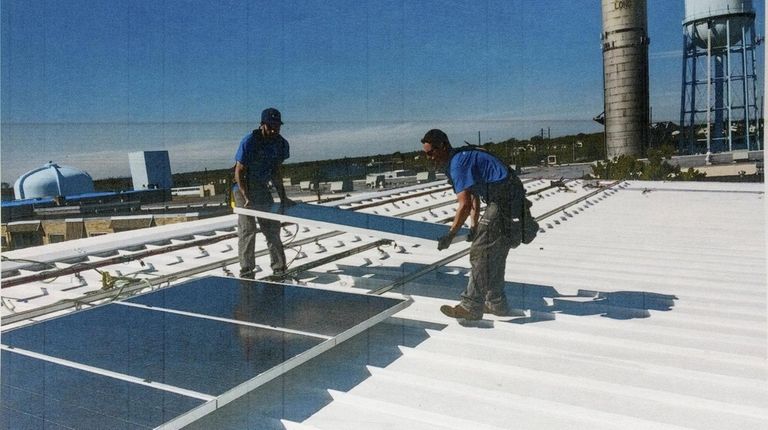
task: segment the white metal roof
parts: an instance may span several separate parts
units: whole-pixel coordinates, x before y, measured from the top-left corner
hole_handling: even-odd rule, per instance
[[[371,246],[377,239],[302,226],[285,228],[284,239],[295,246],[285,253],[294,267],[325,258],[324,263],[297,274],[301,282],[316,288],[370,290],[395,285],[389,294],[409,294],[415,302],[396,316],[294,370],[191,426],[197,428],[401,429],[616,428],[768,428],[768,327],[766,317],[766,210],[763,184],[625,182],[598,192],[579,180],[532,195],[534,216],[549,213],[535,242],[511,251],[506,270],[507,296],[522,315],[506,317],[486,316],[482,322],[461,325],[438,312],[441,304],[455,304],[467,280],[470,264],[466,255],[429,270],[430,266],[462,251],[463,243],[442,252],[405,243]],[[57,261],[74,253],[97,262],[91,252],[122,255],[198,240],[232,232],[235,222],[232,216],[177,225],[160,227],[93,238],[66,247],[66,243],[5,253],[5,257]],[[100,268],[117,276],[174,281],[174,274],[197,277],[196,270],[211,268],[202,273],[237,273],[237,240],[231,237],[207,245],[186,247]],[[101,276],[91,269],[46,283],[38,281],[3,289],[3,317],[101,289]],[[449,190],[435,189],[425,194],[415,188],[365,207],[366,201],[349,201],[347,207],[375,213],[438,222],[454,214],[454,196]],[[549,181],[535,180],[525,183],[529,193],[548,187]],[[17,261],[18,277],[32,273],[34,268]],[[269,274],[265,255],[257,263]]]

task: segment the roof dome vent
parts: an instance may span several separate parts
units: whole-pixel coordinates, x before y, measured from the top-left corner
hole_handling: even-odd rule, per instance
[[[52,162],[48,163],[38,168],[32,170],[19,177],[14,185],[14,192],[17,199],[27,199],[75,195],[94,192],[94,185],[91,176],[85,172],[69,166],[60,166]]]

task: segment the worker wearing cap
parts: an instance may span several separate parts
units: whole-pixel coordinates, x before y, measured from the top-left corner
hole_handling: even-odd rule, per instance
[[[274,202],[270,189],[270,184],[275,187],[282,204],[293,205],[292,201],[287,198],[282,179],[281,165],[289,156],[289,143],[280,134],[281,124],[281,114],[276,108],[269,108],[262,111],[260,127],[247,135],[241,140],[235,156],[235,179],[238,190],[234,194],[236,206],[243,208],[255,208],[262,205],[269,205]],[[278,221],[244,215],[239,215],[238,222],[239,245],[240,277],[253,279],[255,266],[255,239],[257,228],[256,221],[266,238],[273,274],[283,274],[286,269],[286,260],[280,236],[280,222]]]
[[[421,141],[426,157],[445,169],[446,174],[457,196],[458,208],[448,234],[438,239],[438,251],[448,248],[456,235],[469,217],[472,241],[470,249],[471,272],[467,287],[461,296],[461,302],[455,306],[442,306],[441,311],[449,317],[470,320],[480,320],[484,313],[506,316],[508,307],[504,286],[504,273],[509,250],[522,242],[529,243],[535,236],[538,226],[533,219],[526,223],[528,229],[536,229],[531,232],[523,232],[523,219],[530,214],[526,205],[525,191],[519,178],[497,157],[477,147],[453,149],[446,134],[442,130],[434,129],[427,132]],[[486,209],[481,219],[479,213],[481,198],[486,204]]]

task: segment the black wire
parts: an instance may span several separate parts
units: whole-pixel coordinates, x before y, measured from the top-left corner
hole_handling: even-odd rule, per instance
[[[290,260],[291,261],[286,263],[286,267],[285,270],[287,271],[288,269],[293,263],[301,252],[302,248],[302,244],[301,246],[300,244],[297,251],[295,247],[289,247],[289,249],[296,251],[296,252],[295,256]],[[298,235],[299,224],[293,224],[296,228],[295,232],[294,233],[289,240],[284,243],[283,246],[286,247],[286,246],[291,244],[296,238]]]

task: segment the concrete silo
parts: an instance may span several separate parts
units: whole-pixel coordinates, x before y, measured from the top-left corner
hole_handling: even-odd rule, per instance
[[[737,149],[761,149],[758,104],[757,106],[755,50],[758,43],[755,34],[755,14],[751,0],[686,0],[683,27],[684,46],[680,120],[681,128],[679,148],[682,153],[697,153],[731,151]]]
[[[604,117],[607,159],[623,155],[639,156],[648,140],[649,113],[648,52],[649,39],[647,35],[647,11],[646,0],[602,0],[602,19],[603,25],[602,40],[604,83]]]

